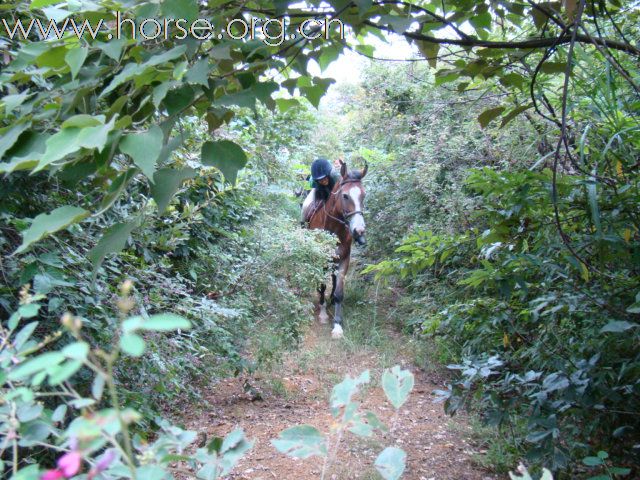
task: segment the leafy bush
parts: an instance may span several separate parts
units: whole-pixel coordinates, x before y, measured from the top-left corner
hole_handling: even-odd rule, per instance
[[[451,414],[463,407],[476,408],[487,422],[500,428],[512,448],[533,465],[544,465],[561,474],[580,475],[586,472],[579,459],[605,449],[620,468],[637,464],[638,394],[638,304],[640,288],[638,273],[637,168],[639,131],[634,89],[625,80],[598,69],[599,62],[578,54],[572,87],[581,100],[571,110],[571,138],[557,155],[544,138],[561,134],[556,126],[533,121],[510,131],[451,124],[458,112],[457,101],[446,93],[429,93],[425,84],[405,77],[397,87],[378,81],[363,87],[372,95],[358,107],[370,122],[367,128],[379,151],[360,153],[378,161],[369,190],[371,265],[365,272],[376,273],[379,278],[398,277],[410,297],[399,304],[407,326],[436,341],[438,357],[448,361],[455,375],[448,390],[440,392]],[[452,105],[444,115],[431,106],[441,95]],[[559,107],[563,96],[557,91],[546,100]],[[403,75],[403,68],[378,69],[388,75]],[[484,115],[474,105],[464,118]],[[387,121],[396,132],[382,138]],[[429,124],[420,117],[423,108],[430,113]],[[501,91],[497,85],[487,92]]]

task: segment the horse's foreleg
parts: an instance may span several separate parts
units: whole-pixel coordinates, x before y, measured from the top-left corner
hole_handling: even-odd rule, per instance
[[[342,259],[339,264],[336,276],[335,288],[332,299],[335,305],[334,320],[334,324],[332,332],[332,338],[341,338],[343,335],[342,320],[343,322],[342,313],[342,303],[344,296],[344,283],[349,265],[349,256],[346,256],[346,258]]]
[[[319,294],[319,305],[320,309],[319,314],[319,321],[324,324],[328,322],[328,316],[326,308],[325,297],[326,286],[323,282],[318,290]]]
[[[335,303],[335,296],[337,277],[335,273],[332,273],[332,288],[330,296],[332,305]]]

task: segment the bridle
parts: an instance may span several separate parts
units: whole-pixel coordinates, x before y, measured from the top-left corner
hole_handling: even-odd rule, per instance
[[[326,216],[348,227],[349,227],[348,219],[357,214],[361,214],[364,218],[364,212],[360,210],[355,210],[351,212],[345,213],[342,214],[342,218],[337,218],[330,214],[327,210],[327,201],[324,204],[324,212]],[[362,179],[345,179],[340,182],[340,188],[333,192],[332,191],[332,195],[343,194],[342,189],[345,184],[352,183],[361,183]]]

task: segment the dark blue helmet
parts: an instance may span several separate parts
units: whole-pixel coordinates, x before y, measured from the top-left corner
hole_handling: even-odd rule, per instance
[[[311,175],[314,180],[320,180],[330,174],[332,170],[332,165],[327,159],[323,158],[319,158],[314,161],[311,166]]]

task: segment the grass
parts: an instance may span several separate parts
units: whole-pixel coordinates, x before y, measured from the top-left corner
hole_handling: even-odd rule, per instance
[[[449,426],[452,431],[457,431],[466,434],[470,434],[473,443],[480,452],[472,456],[473,460],[482,467],[500,473],[506,473],[514,469],[514,465],[517,465],[522,458],[522,454],[510,440],[510,436],[505,432],[498,430],[497,428],[485,425],[478,416],[472,413],[469,417],[467,422],[471,429],[470,433],[467,429],[463,432],[459,424],[451,420]]]
[[[288,399],[292,397],[291,393],[287,389],[285,384],[280,378],[276,377],[270,377],[266,379],[266,385],[273,395],[275,395],[281,398]]]

